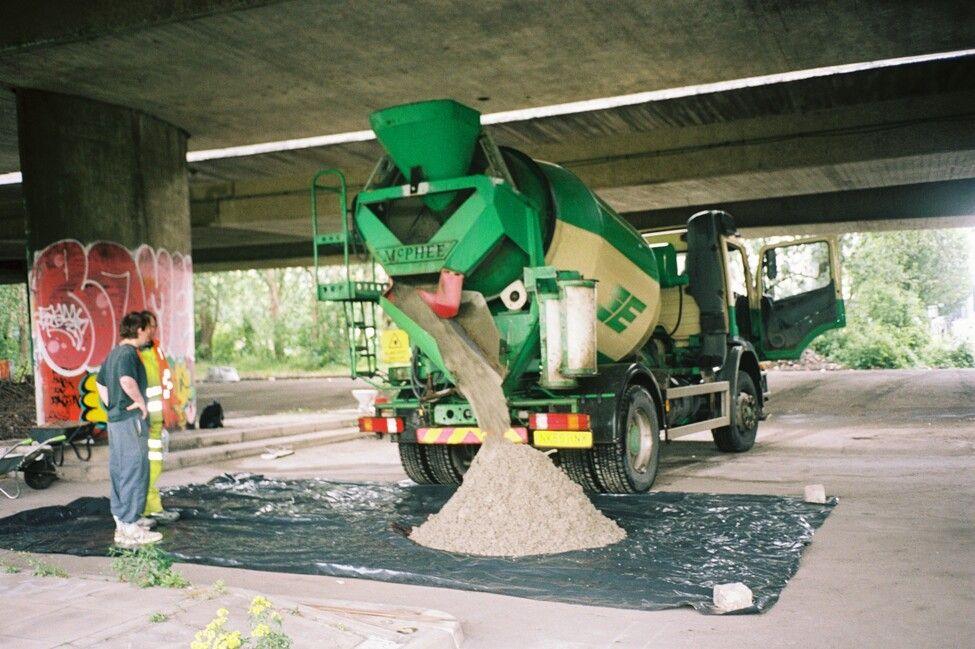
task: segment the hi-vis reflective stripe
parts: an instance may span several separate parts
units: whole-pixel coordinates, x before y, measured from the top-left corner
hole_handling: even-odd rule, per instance
[[[161,400],[154,399],[147,402],[147,410],[151,413],[157,413],[163,411],[163,404]]]
[[[455,428],[418,428],[416,432],[417,442],[421,444],[446,444],[450,445],[463,444],[479,444],[483,442],[486,434],[477,427],[457,427]],[[515,443],[528,443],[527,429],[522,427],[508,429],[504,435],[506,439]]]
[[[163,444],[162,440],[158,439],[153,439],[149,438],[148,441],[148,449],[163,449]]]
[[[163,461],[163,453],[160,451],[148,451],[148,459],[151,461]]]
[[[163,390],[161,386],[152,386],[147,388],[146,393],[147,398],[159,397],[163,394]]]
[[[165,400],[169,400],[171,398],[171,394],[174,387],[174,383],[172,379],[172,374],[171,369],[167,367],[167,368],[163,370],[162,379],[162,386],[163,390],[162,395]],[[165,360],[160,350],[159,354],[161,359]]]

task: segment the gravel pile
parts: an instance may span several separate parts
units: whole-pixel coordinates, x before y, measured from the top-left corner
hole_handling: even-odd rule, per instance
[[[529,446],[513,444],[498,436],[491,436],[475,457],[460,487],[439,513],[433,515],[409,535],[411,539],[424,546],[460,553],[495,556],[518,556],[555,553],[606,546],[624,540],[626,532],[595,508],[585,494],[581,486],[572,481],[541,452]]]
[[[442,320],[432,313],[411,287],[396,285],[391,296],[393,302],[436,340],[446,365],[456,379],[458,388],[471,404],[480,428],[489,434],[464,477],[463,483],[441,510],[411,532],[410,538],[419,544],[438,549],[476,555],[515,556],[550,554],[609,545],[625,538],[625,531],[595,508],[580,486],[571,480],[541,452],[529,446],[513,444],[500,436],[510,425],[505,397],[501,389],[502,378],[471,342],[483,332],[467,332],[453,320]]]
[[[763,363],[764,369],[770,370],[787,371],[833,371],[847,369],[846,367],[839,363],[834,362],[823,356],[808,348],[803,351],[799,360],[794,360],[774,361]]]

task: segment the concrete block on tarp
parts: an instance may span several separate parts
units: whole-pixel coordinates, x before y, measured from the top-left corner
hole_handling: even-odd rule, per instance
[[[826,494],[824,485],[820,484],[814,484],[812,485],[806,485],[804,491],[804,501],[808,503],[817,504],[826,504]]]
[[[718,584],[713,587],[713,603],[718,612],[729,612],[751,607],[753,604],[753,595],[751,590],[744,584],[740,582]]]

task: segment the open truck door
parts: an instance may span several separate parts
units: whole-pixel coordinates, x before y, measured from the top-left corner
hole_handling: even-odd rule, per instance
[[[759,355],[764,360],[797,359],[812,340],[825,331],[845,326],[845,310],[841,291],[838,242],[834,236],[796,240],[763,247],[760,253],[761,265],[756,281],[757,295],[760,301],[759,319],[760,327]]]

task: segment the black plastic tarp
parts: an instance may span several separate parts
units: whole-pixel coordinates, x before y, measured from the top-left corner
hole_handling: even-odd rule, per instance
[[[595,496],[595,505],[624,528],[629,536],[616,546],[551,555],[516,558],[491,558],[448,553],[415,545],[404,532],[441,508],[453,491],[448,487],[365,483],[340,483],[321,480],[280,481],[252,475],[227,476],[203,485],[184,486],[165,492],[167,506],[181,511],[181,521],[163,528],[163,548],[182,561],[270,571],[327,575],[488,592],[544,600],[622,608],[653,610],[690,605],[702,613],[712,613],[712,589],[715,584],[743,581],[754,593],[754,607],[741,612],[761,612],[774,604],[789,578],[797,571],[802,551],[836,503],[813,505],[794,497],[664,492],[627,496]],[[106,498],[81,498],[68,505],[28,510],[0,520],[0,546],[15,550],[104,556],[112,542],[113,526]]]

